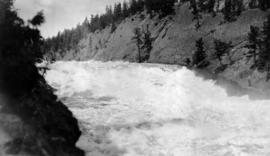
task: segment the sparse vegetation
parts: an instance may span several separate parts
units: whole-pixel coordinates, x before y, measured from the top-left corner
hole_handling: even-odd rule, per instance
[[[147,61],[149,59],[151,50],[152,50],[152,45],[153,39],[151,38],[151,34],[149,30],[148,25],[146,29],[147,30],[142,30],[139,28],[135,28],[134,31],[134,37],[131,39],[135,40],[138,51],[138,61],[139,63]]]

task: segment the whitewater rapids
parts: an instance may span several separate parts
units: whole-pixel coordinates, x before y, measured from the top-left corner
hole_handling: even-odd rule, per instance
[[[270,101],[262,100],[252,101],[247,96],[239,97],[229,97],[226,92],[222,87],[216,86],[214,81],[208,80],[198,77],[191,71],[185,68],[181,68],[176,66],[162,65],[138,64],[118,62],[111,62],[105,63],[92,61],[84,62],[57,62],[51,65],[49,70],[46,75],[46,79],[53,87],[57,89],[56,93],[61,100],[69,107],[79,121],[83,135],[76,145],[85,150],[88,156],[266,156],[270,155]]]

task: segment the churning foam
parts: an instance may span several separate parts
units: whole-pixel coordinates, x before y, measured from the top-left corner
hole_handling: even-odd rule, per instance
[[[88,155],[101,156],[194,156],[263,156],[270,155],[270,101],[252,101],[247,96],[239,97],[229,97],[223,88],[215,85],[214,81],[206,80],[196,76],[193,72],[187,69],[174,66],[162,65],[137,64],[118,62],[111,62],[105,63],[92,61],[86,62],[72,62],[57,62],[49,66],[52,69],[47,73],[46,78],[49,83],[57,89],[57,95],[68,105],[75,115],[80,121],[84,135],[77,144],[86,151]]]

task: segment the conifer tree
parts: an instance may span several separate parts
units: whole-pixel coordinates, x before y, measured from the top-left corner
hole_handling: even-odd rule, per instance
[[[193,20],[196,20],[195,28],[198,29],[199,29],[201,25],[200,21],[201,17],[197,4],[196,0],[190,0],[190,7],[192,10],[192,14],[194,15]]]
[[[244,9],[245,9],[243,0],[234,0],[234,4],[233,5],[235,6],[235,10],[232,10],[236,13],[233,13],[237,16],[240,16]]]
[[[138,62],[141,63],[142,62],[141,58],[142,46],[143,43],[142,38],[142,33],[140,28],[135,28],[134,31],[134,37],[131,39],[135,40],[138,51]]]
[[[208,64],[206,60],[206,53],[204,49],[204,43],[202,38],[201,38],[197,40],[196,43],[196,51],[194,53],[192,59],[194,67],[195,65],[198,68],[202,68],[207,66]]]
[[[81,30],[83,33],[85,35],[90,32],[90,23],[87,17],[86,17],[84,21],[81,26],[81,29],[83,30]]]
[[[215,10],[215,8],[216,0],[208,0],[206,5],[207,11],[208,13],[212,13],[213,17],[214,16],[216,15]]]
[[[164,17],[168,15],[175,14],[175,11],[174,6],[176,2],[176,0],[163,0],[160,4],[161,17]]]
[[[124,1],[123,4],[122,14],[124,18],[128,17],[129,16],[128,5],[126,1]]]
[[[243,0],[225,0],[225,5],[223,9],[224,20],[228,22],[231,22],[236,20],[236,16],[242,15],[241,14],[244,9],[244,7]]]
[[[149,30],[149,25],[147,25],[146,29],[147,30],[143,32],[143,42],[142,46],[143,50],[143,53],[141,57],[141,61],[143,62],[148,60],[150,56],[150,53],[153,47],[152,44],[153,40],[151,36],[151,32]]]
[[[265,70],[270,68],[268,68],[270,65],[270,14],[267,18],[267,19],[264,23],[262,33],[262,48],[259,53],[258,59],[258,63],[257,65],[259,70]],[[269,73],[270,71],[266,71]]]
[[[249,4],[249,8],[253,9],[257,7],[258,6],[257,2],[259,1],[256,0],[250,0]]]
[[[189,0],[190,2],[190,9],[192,9],[192,13],[195,15],[201,12],[207,13],[211,13],[214,17],[216,14],[215,12],[216,0]]]
[[[138,3],[137,5],[137,0],[130,0],[130,15],[133,15],[137,13],[137,9]]]
[[[253,58],[253,61],[255,67],[257,64],[257,58],[258,52],[260,45],[260,38],[259,40],[260,31],[258,27],[252,26],[250,27],[250,31],[248,35],[248,43],[247,47],[249,50],[246,56],[249,58]]]
[[[145,7],[147,11],[151,16],[152,14],[152,12],[158,13],[160,18],[164,17],[168,15],[174,14],[175,12],[174,7],[174,3],[175,5],[176,0],[145,0]]]
[[[232,1],[234,0],[225,0],[225,5],[223,11],[225,21],[231,22],[235,20],[233,9],[234,5],[233,7],[233,3]]]
[[[114,16],[114,21],[117,21],[122,19],[122,7],[121,3],[117,3],[116,5],[115,3],[114,10],[114,14],[113,12]]]
[[[111,24],[112,22],[113,24],[113,15],[112,6],[106,6],[106,14],[105,12],[106,19],[105,17],[106,22],[106,26]]]
[[[111,24],[111,33],[115,32],[115,31],[117,28],[114,22]]]
[[[43,11],[39,11],[30,21],[29,19],[29,23],[31,23],[31,25],[35,27],[39,26],[46,21],[45,20],[45,19]]]
[[[261,10],[265,10],[264,11],[270,8],[270,1],[268,0],[258,0],[258,4]]]
[[[222,58],[226,53],[229,58],[232,63],[231,57],[230,59],[230,54],[229,54],[232,47],[232,43],[231,42],[227,43],[217,39],[214,40],[215,51],[214,55],[216,59],[217,58],[218,59],[221,65],[223,65],[222,62]]]
[[[148,24],[145,31],[144,29],[143,31],[139,28],[135,28],[134,31],[134,35],[132,39],[135,40],[138,51],[138,61],[139,63],[147,61],[149,59],[151,50],[152,50],[153,46],[152,47],[153,38],[151,37],[151,33],[149,29],[149,28]]]

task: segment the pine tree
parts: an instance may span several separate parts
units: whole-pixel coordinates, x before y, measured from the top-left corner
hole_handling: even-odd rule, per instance
[[[215,51],[214,55],[216,59],[217,58],[218,59],[221,65],[223,65],[222,62],[222,58],[226,53],[229,58],[231,63],[232,61],[230,57],[230,51],[232,47],[232,43],[231,42],[227,43],[217,39],[214,40]]]
[[[46,21],[45,20],[45,19],[43,11],[40,11],[36,14],[38,15],[35,15],[30,21],[29,19],[29,23],[31,23],[31,25],[35,27],[39,26]]]
[[[225,0],[225,4],[223,12],[225,21],[231,22],[235,20],[233,9],[234,5],[233,7],[233,0]]]
[[[189,0],[191,5],[190,9],[192,9],[194,15],[201,12],[205,13],[209,13],[213,15],[214,17],[216,14],[215,12],[216,0]]]
[[[176,0],[163,0],[160,5],[161,15],[161,17],[166,17],[164,16],[175,14],[175,11],[174,6],[176,2]]]
[[[138,51],[138,62],[141,63],[142,61],[141,57],[142,47],[143,41],[142,40],[142,36],[141,29],[139,28],[135,28],[134,31],[134,37],[131,39],[135,40]]]
[[[148,60],[150,56],[150,53],[153,47],[152,45],[153,39],[151,37],[151,32],[149,30],[149,25],[147,25],[146,29],[147,30],[143,32],[143,41],[142,46],[143,52],[141,57],[141,61],[143,62]]]
[[[270,77],[270,15],[268,15],[266,20],[263,25],[262,35],[261,48],[258,54],[257,69],[260,71],[266,71],[266,81],[269,81]]]
[[[206,60],[206,53],[204,49],[204,43],[202,38],[201,38],[197,40],[196,43],[196,51],[194,53],[192,59],[194,67],[195,65],[198,68],[202,68],[207,66],[208,64]]]
[[[144,11],[144,4],[145,6],[144,0],[137,0],[137,11],[140,12]]]
[[[115,31],[117,28],[114,22],[111,24],[111,33],[115,32]]]
[[[100,25],[98,29],[101,29],[99,30],[103,29],[108,25],[107,20],[106,14],[105,16],[104,14],[100,16],[100,20],[99,21]]]
[[[122,14],[124,18],[128,17],[129,15],[129,13],[128,8],[129,10],[127,2],[125,1],[124,0],[123,5]]]
[[[113,15],[112,6],[106,6],[106,13],[104,14],[104,18],[106,26],[104,27],[111,25],[109,24],[113,23]]]
[[[268,0],[258,0],[258,4],[260,9],[265,11],[270,8],[270,1]]]
[[[214,16],[216,15],[215,10],[215,8],[216,0],[208,0],[206,5],[207,11],[208,13],[212,13],[213,17]]]
[[[234,0],[234,4],[233,5],[235,6],[235,10],[232,10],[236,13],[233,13],[237,16],[240,16],[244,9],[245,9],[244,5],[243,0]]]
[[[148,60],[150,56],[150,53],[153,47],[152,45],[153,39],[151,36],[151,32],[149,31],[149,27],[147,24],[146,30],[143,30],[143,31],[139,28],[135,28],[134,31],[134,38],[133,36],[132,40],[135,40],[138,51],[138,61],[139,63],[144,62]]]
[[[94,15],[91,15],[90,20],[91,21],[90,24],[90,32],[94,32],[95,31],[94,28],[94,23],[93,25],[94,19]]]
[[[90,32],[90,23],[87,17],[86,17],[84,21],[81,26],[82,31],[84,35],[85,35]]]
[[[258,52],[260,45],[259,35],[260,31],[258,27],[252,26],[250,27],[250,31],[248,35],[248,43],[247,47],[249,50],[246,56],[249,58],[253,58],[253,61],[254,65],[252,66],[257,66],[257,58]]]
[[[118,21],[122,19],[122,8],[121,3],[117,3],[116,5],[115,3],[114,10],[114,14],[113,12],[114,16],[114,21]]]
[[[223,9],[224,20],[230,22],[231,22],[236,20],[236,16],[242,15],[241,14],[244,9],[244,7],[243,0],[225,0],[225,5]]]
[[[190,7],[192,10],[192,14],[194,15],[193,20],[196,20],[195,28],[198,29],[201,27],[200,19],[202,18],[199,11],[196,0],[190,0]]]
[[[264,23],[262,33],[262,43],[261,48],[262,48],[259,53],[258,58],[258,63],[257,65],[259,70],[265,70],[270,68],[268,68],[270,65],[270,15],[269,15]],[[269,73],[270,71],[266,71]]]
[[[256,0],[250,0],[249,4],[249,8],[253,9],[257,7],[258,6],[257,2],[259,1]]]
[[[152,17],[153,13],[152,15],[153,12],[158,13],[160,18],[164,17],[168,15],[174,14],[175,12],[174,7],[174,3],[175,5],[176,0],[145,0],[145,7],[147,11],[147,13],[149,13]]]
[[[138,3],[137,5],[137,0],[130,0],[130,15],[135,15],[137,13],[137,9]]]
[[[145,7],[148,14],[150,14],[151,17],[153,17],[153,12],[159,13],[159,10],[156,10],[156,6],[157,6],[159,2],[157,2],[154,0],[145,0]],[[161,0],[156,0],[159,1]]]

